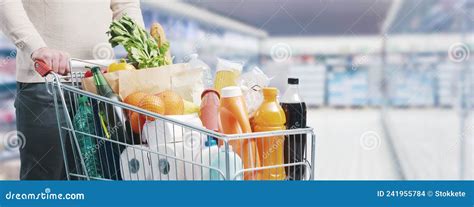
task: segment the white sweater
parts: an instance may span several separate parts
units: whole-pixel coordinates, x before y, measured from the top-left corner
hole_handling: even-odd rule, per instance
[[[17,81],[30,83],[35,82],[44,82],[44,79],[39,76],[34,70],[31,55],[33,51],[42,47],[48,47],[64,51],[69,53],[71,57],[83,59],[106,58],[102,52],[110,47],[106,33],[110,24],[113,19],[121,17],[123,14],[127,14],[143,26],[143,19],[141,13],[139,0],[0,0],[0,30],[17,46],[16,68],[17,66]]]

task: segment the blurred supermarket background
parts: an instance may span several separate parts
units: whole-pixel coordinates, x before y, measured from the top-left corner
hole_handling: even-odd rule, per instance
[[[300,78],[300,89],[305,102],[311,107],[308,113],[308,124],[315,128],[318,139],[316,153],[316,179],[473,179],[474,95],[474,0],[203,0],[144,0],[142,4],[143,15],[147,26],[156,20],[163,25],[170,40],[174,62],[186,62],[192,53],[198,53],[202,59],[213,67],[219,57],[245,62],[247,69],[256,64],[272,79],[272,85],[283,90],[286,78],[290,76]],[[18,150],[7,147],[16,135],[13,101],[15,94],[15,47],[0,35],[0,179],[18,179],[19,164]]]

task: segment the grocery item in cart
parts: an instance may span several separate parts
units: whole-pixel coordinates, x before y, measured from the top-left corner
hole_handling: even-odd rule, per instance
[[[76,137],[79,144],[80,151],[85,163],[85,167],[87,171],[89,176],[95,178],[102,178],[100,166],[100,160],[98,159],[98,155],[96,145],[97,145],[96,140],[92,137],[85,134],[96,135],[95,130],[96,131],[94,123],[94,116],[92,107],[88,104],[88,98],[82,95],[79,99],[79,106],[77,111],[74,117],[74,126],[76,130],[83,133],[76,133]]]
[[[232,86],[237,86],[238,84],[238,80],[242,71],[243,67],[241,63],[233,62],[223,59],[218,59],[217,68],[214,83],[214,87],[217,91],[221,92],[221,89],[225,87]]]
[[[126,130],[123,128],[127,125],[125,120],[126,116],[124,112],[121,107],[115,105],[111,106],[104,103],[99,104],[99,111],[105,115],[105,119],[108,133],[109,132],[111,136],[106,138],[111,138],[115,140],[124,142],[129,143],[130,141],[126,133],[120,133]],[[105,79],[99,67],[92,67],[93,76],[98,94],[102,96],[106,97],[112,100],[120,102],[122,101],[118,95],[114,93]]]
[[[221,96],[222,96],[220,103],[219,112],[220,124],[219,131],[225,134],[233,134],[250,133],[252,132],[247,112],[247,108],[242,95],[241,88],[234,86],[222,88]],[[234,151],[242,158],[245,169],[260,167],[260,160],[257,147],[254,139],[246,139],[242,140],[230,140],[228,144],[232,145]],[[260,173],[257,171],[249,171],[244,174],[244,180],[260,180]]]
[[[142,133],[142,140],[150,146],[156,146],[160,144],[170,143],[175,142],[185,142],[191,144],[195,147],[204,145],[206,140],[206,136],[196,131],[193,131],[191,128],[158,119],[154,121],[150,121],[146,122],[143,128]],[[198,114],[189,114],[191,115],[167,116],[168,118],[185,123],[186,124],[193,127],[202,127],[202,124],[197,115]],[[194,138],[194,141],[190,140]]]
[[[192,169],[191,164],[184,164],[186,163],[180,159],[183,159],[191,162],[193,158],[192,151],[186,148],[183,143],[178,142],[174,143],[161,144],[154,147],[150,146],[150,149],[159,153],[150,153],[152,169],[153,180],[186,180],[186,176],[192,176]]]
[[[263,96],[261,90],[269,85],[271,79],[256,66],[249,71],[241,75],[240,81],[239,85],[241,86],[247,105],[249,114],[253,114],[261,104],[263,100]]]
[[[278,90],[272,87],[268,87],[263,89],[264,100],[260,107],[257,110],[251,120],[253,132],[275,131],[280,130],[286,130],[285,124],[286,120],[284,111],[283,110],[277,101]],[[262,170],[262,174],[261,178],[264,180],[283,180],[286,178],[284,167],[277,167],[284,164],[284,136],[273,136],[271,137],[264,137],[256,139],[262,166],[270,166],[275,168],[273,168]]]
[[[203,150],[196,155],[195,161],[205,166],[195,165],[194,168],[194,175],[193,180],[225,180],[227,175],[227,171],[226,166],[229,165],[229,174],[231,180],[242,180],[243,176],[237,173],[243,169],[243,163],[240,157],[232,150],[232,146],[230,146],[229,153],[229,164],[226,160],[225,146],[217,147],[219,146],[213,146],[204,148]]]
[[[124,150],[120,156],[121,174],[123,180],[150,180],[152,176],[152,168],[151,163],[149,159],[150,155],[145,146],[136,145],[132,147],[128,147]]]
[[[200,109],[200,106],[194,103],[183,99],[184,105],[184,113],[182,114],[190,114],[199,113]]]
[[[143,92],[135,92],[127,96],[124,100],[124,102],[128,104],[133,106],[137,106],[138,107],[142,101],[148,94]]]
[[[183,142],[177,142],[175,143],[162,144],[155,146],[136,145],[132,147],[127,147],[122,153],[120,157],[121,175],[124,180],[186,180],[186,178],[192,179],[192,164],[186,164],[186,170],[185,167],[185,163],[192,161],[193,157],[192,151],[186,148]],[[181,159],[188,161],[186,162],[182,161]]]
[[[184,113],[184,102],[182,97],[178,94],[177,93],[170,90],[166,90],[157,94],[156,94],[163,102],[165,104],[165,108],[164,115],[183,115]]]
[[[157,96],[153,95],[146,95],[140,102],[139,107],[150,112],[158,114],[164,114],[166,109],[165,103],[164,103],[163,99]],[[148,116],[145,118],[150,121],[154,121],[155,119],[154,117]]]
[[[125,59],[121,59],[118,63],[114,63],[110,64],[107,70],[107,72],[114,72],[122,70],[134,70],[135,68],[134,66],[127,63]]]
[[[166,90],[170,89],[180,95],[184,100],[188,100],[195,103],[195,97],[199,99],[202,92],[204,90],[201,78],[202,76],[202,70],[195,70],[188,65],[190,64],[173,64],[175,65],[162,66],[162,67],[137,70],[125,70],[104,74],[106,80],[114,92],[118,94],[121,97],[125,98],[134,93],[139,91],[149,94],[157,94]],[[83,78],[82,83],[83,89],[92,93],[98,94],[94,82],[93,78]]]
[[[109,41],[114,48],[118,45],[122,45],[127,52],[129,61],[138,69],[157,67],[170,64],[172,63],[166,56],[169,49],[169,44],[167,41],[161,45],[142,27],[133,20],[133,19],[126,15],[123,15],[120,19],[113,21],[109,28],[109,32],[108,33],[110,37]]]
[[[172,63],[172,59],[169,46],[169,42],[167,40],[166,35],[163,28],[159,23],[156,22],[152,24],[150,28],[150,34],[155,40],[157,42],[160,53],[164,53],[165,55],[165,62],[166,64],[170,64]]]
[[[188,62],[192,68],[199,69],[203,70],[203,76],[202,80],[205,88],[208,89],[213,87],[213,81],[211,72],[211,68],[205,62],[200,59],[199,58],[198,54],[192,54],[190,55],[190,59]]]
[[[201,95],[202,100],[200,110],[200,118],[204,127],[210,130],[217,132],[219,131],[219,123],[218,119],[220,99],[220,95],[216,90],[210,89],[206,89]],[[217,142],[217,139],[212,137],[208,137],[209,144],[213,141]]]
[[[219,110],[220,94],[215,90],[211,89],[207,89],[201,94],[202,102],[201,100],[200,114],[200,118],[204,127],[210,130],[218,132],[219,128],[219,123],[218,118]]]
[[[137,112],[130,112],[129,115],[129,121],[131,125],[131,127],[134,133],[139,134],[141,134],[143,127],[146,121],[146,120],[145,116]]]
[[[119,146],[115,145],[115,146],[110,142],[108,142],[103,139],[96,139],[97,144],[96,149],[98,148],[98,154],[99,154],[102,176],[105,179],[117,180],[121,180],[120,167],[119,169],[120,164],[120,160],[118,159],[124,147]],[[101,102],[94,98],[91,98],[91,105],[93,110],[94,116],[94,123],[96,135],[99,137],[104,138],[108,137],[105,130],[107,126],[101,120],[100,103]]]
[[[299,95],[299,91],[298,87],[299,81],[297,78],[289,78],[287,88],[281,100],[281,105],[285,113],[287,120],[286,124],[286,128],[289,129],[306,128],[306,105]],[[298,134],[296,135],[290,135],[286,136],[284,147],[284,156],[285,164],[290,163],[295,163],[302,162],[306,159],[304,157],[306,149],[306,134]],[[298,165],[296,166],[290,166],[285,168],[287,176],[289,180],[300,180],[304,179],[305,175],[305,165]]]

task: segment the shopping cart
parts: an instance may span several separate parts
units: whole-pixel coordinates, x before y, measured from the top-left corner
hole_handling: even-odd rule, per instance
[[[54,98],[64,162],[68,180],[248,180],[269,179],[261,176],[265,172],[270,175],[280,172],[284,169],[286,180],[314,180],[315,150],[316,137],[312,128],[308,128],[257,133],[228,135],[215,132],[181,120],[153,113],[134,106],[110,99],[82,90],[82,80],[85,72],[73,72],[66,76],[61,76],[53,72],[47,65],[40,61],[35,61],[35,68],[38,73],[45,78],[47,90]],[[269,164],[264,160],[260,166],[246,168],[242,166],[243,152],[234,152],[232,145],[241,144],[240,150],[250,142],[256,142],[260,140],[264,144],[273,143],[269,150],[277,150],[280,145],[285,145],[285,163]],[[93,123],[88,123],[93,130],[86,132],[76,129],[74,119],[78,112],[80,100],[87,100],[87,105],[94,109]],[[132,122],[128,121],[129,117],[116,117],[116,110],[126,111],[125,116],[133,112],[137,113],[144,117],[145,126],[139,134],[132,131]],[[83,66],[105,66],[114,61],[95,60],[91,61],[71,59],[70,63],[71,69],[85,68]],[[267,142],[284,137],[285,142]],[[113,113],[100,114],[101,109]],[[117,124],[106,124],[113,123],[118,120],[126,120]],[[93,147],[84,147],[88,143],[93,143]],[[261,154],[261,158],[269,155]]]

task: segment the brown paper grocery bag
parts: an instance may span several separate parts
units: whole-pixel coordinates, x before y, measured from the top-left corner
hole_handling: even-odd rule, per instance
[[[196,68],[191,68],[189,64],[172,64],[174,65],[163,66],[155,68],[142,69],[138,70],[126,70],[103,74],[104,76],[115,93],[119,94],[124,99],[130,94],[138,91],[152,94],[156,94],[165,90],[170,89],[178,93],[183,99],[197,103],[199,102],[201,93],[204,89],[202,78],[203,73],[202,69]],[[83,79],[83,89],[90,92],[97,94],[95,85],[92,77]]]

